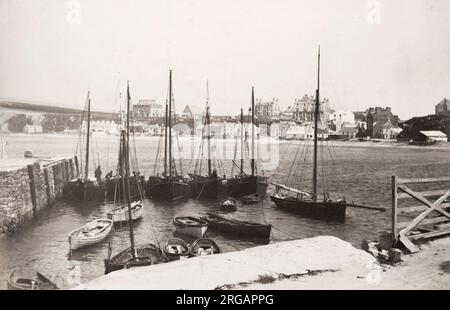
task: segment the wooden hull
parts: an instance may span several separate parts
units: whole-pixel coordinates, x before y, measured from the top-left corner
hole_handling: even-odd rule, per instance
[[[218,178],[214,178],[198,176],[189,182],[191,196],[196,199],[216,199],[223,195],[221,188],[221,182]]]
[[[182,239],[178,238],[173,238],[168,240],[163,249],[165,255],[168,259],[169,261],[173,261],[178,260],[189,257],[190,249],[188,245]]]
[[[240,197],[251,194],[258,193],[261,197],[265,196],[268,185],[267,178],[259,176],[245,176],[236,178],[228,179],[226,183],[227,191],[227,195],[233,197]]]
[[[177,233],[180,234],[197,238],[202,238],[205,233],[207,229],[207,222],[203,220],[191,217],[178,217],[173,220],[173,224]]]
[[[239,203],[236,199],[230,198],[222,200],[219,204],[219,208],[221,211],[228,212],[233,212],[237,210],[237,207]]]
[[[208,215],[210,216],[204,218],[208,223],[208,229],[215,231],[221,232],[232,235],[238,235],[241,237],[248,237],[266,239],[270,239],[271,230],[272,226],[269,224],[264,224],[253,222],[242,221],[234,220],[229,220],[222,217],[217,217],[213,215]]]
[[[108,219],[111,219],[114,223],[123,222],[128,222],[129,218],[128,207],[127,205],[123,205],[121,206],[109,211],[107,214]],[[131,205],[132,221],[136,220],[142,217],[144,210],[143,204],[139,202],[133,202]]]
[[[125,179],[120,177],[114,177],[106,180],[106,201],[112,202],[116,201],[117,202],[125,202],[124,196],[123,185]],[[129,178],[130,186],[130,198],[133,200],[137,199],[141,199],[141,197],[144,193],[145,189],[145,181],[143,176],[139,177],[132,176]]]
[[[103,181],[99,183],[95,181],[91,180],[74,179],[70,181],[64,186],[63,195],[65,199],[76,201],[89,201],[104,202],[105,198],[106,185]]]
[[[7,282],[7,289],[10,290],[54,290],[59,288],[48,279],[40,273],[34,270],[26,270],[14,269],[10,275]]]
[[[301,200],[289,197],[276,197],[278,196],[270,196],[271,200],[275,203],[278,208],[288,211],[293,212],[307,216],[311,217],[328,219],[341,220],[345,220],[346,205],[344,202],[328,201],[317,202],[311,201]]]
[[[150,198],[158,200],[171,201],[189,197],[190,192],[189,189],[189,184],[184,182],[167,180],[162,179],[160,182],[148,182],[147,189],[146,193]]]
[[[71,232],[68,237],[71,250],[75,250],[83,247],[92,245],[97,243],[101,241],[107,237],[112,230],[113,222],[108,219],[98,219],[100,220],[95,220]],[[85,231],[92,227],[96,230]]]
[[[210,255],[218,254],[222,253],[220,248],[214,240],[207,238],[200,238],[193,242],[192,246],[191,244],[190,256],[193,257],[205,256]]]
[[[131,248],[128,248],[109,259],[105,259],[104,263],[105,265],[105,274],[115,271],[123,269],[146,266],[160,263],[164,262],[161,251],[156,245],[152,244],[147,244],[136,247],[136,257],[134,260],[132,253]]]

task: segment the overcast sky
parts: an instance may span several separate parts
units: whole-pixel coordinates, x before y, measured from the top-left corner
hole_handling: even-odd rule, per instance
[[[92,93],[92,102],[95,110],[113,110],[118,80],[124,92],[126,79],[130,80],[132,99],[153,98],[162,103],[166,99],[169,68],[174,70],[174,93],[178,110],[189,104],[201,106],[205,103],[205,83],[209,80],[213,114],[237,114],[241,106],[247,107],[250,103],[251,85],[255,87],[256,96],[268,100],[276,96],[284,109],[306,93],[313,94],[316,87],[317,46],[321,44],[322,56],[321,94],[330,99],[332,106],[337,109],[363,110],[370,106],[389,106],[402,118],[433,113],[435,104],[444,97],[450,97],[450,0],[346,0],[342,1],[262,0],[134,0],[130,1],[116,0],[0,0],[0,98],[14,98],[82,108],[88,87]],[[76,1],[80,4],[79,19],[77,24]],[[382,5],[377,15],[377,3]]]

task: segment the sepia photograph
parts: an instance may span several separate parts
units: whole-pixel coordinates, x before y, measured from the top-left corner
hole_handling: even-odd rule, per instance
[[[238,1],[204,0],[0,0],[0,290],[73,290],[169,290],[177,292],[166,302],[175,305],[272,305],[282,301],[276,292],[287,290],[450,290],[450,0],[246,0]]]

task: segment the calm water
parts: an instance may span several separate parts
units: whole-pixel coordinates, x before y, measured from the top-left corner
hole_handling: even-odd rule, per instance
[[[83,204],[69,204],[59,201],[40,215],[38,219],[14,235],[4,235],[0,237],[0,287],[4,288],[6,278],[12,268],[25,265],[35,267],[55,277],[58,284],[63,287],[73,286],[69,280],[70,268],[80,268],[80,280],[84,282],[104,274],[103,260],[107,255],[108,242],[112,245],[114,253],[128,246],[128,231],[126,226],[117,228],[114,233],[103,242],[90,248],[82,249],[73,254],[72,261],[68,261],[68,250],[67,233],[92,219],[105,216],[107,206],[98,206]],[[343,194],[347,199],[373,206],[390,207],[390,175],[395,174],[405,177],[443,176],[450,174],[450,153],[446,150],[422,149],[418,148],[372,147],[350,146],[335,144],[332,150],[334,159],[319,169],[327,174],[328,187],[333,195]],[[389,227],[390,212],[384,213],[348,208],[346,223],[333,223],[300,217],[274,208],[268,196],[261,204],[253,206],[245,206],[232,215],[241,219],[266,221],[274,226],[270,242],[323,235],[333,235],[344,239],[358,247],[363,239],[376,239],[379,233]],[[134,224],[137,243],[152,242],[156,239],[162,243],[173,235],[171,220],[174,216],[185,215],[195,215],[214,210],[216,206],[215,202],[207,203],[189,200],[169,204],[155,203],[150,200],[145,200],[145,213],[143,219]],[[77,141],[75,136],[2,136],[0,140],[7,139],[9,158],[21,158],[25,149],[32,149],[35,156],[68,156],[74,154]],[[296,144],[285,143],[271,148],[282,158],[275,170],[265,171],[272,181],[285,182],[288,172],[293,170],[291,161],[295,156]],[[146,175],[153,171],[158,142],[158,138],[136,137],[136,146],[140,171]],[[100,136],[94,139],[94,151],[98,151],[104,174],[114,168],[117,149],[117,137]],[[238,250],[262,244],[260,240],[243,240],[207,232],[208,236],[213,237],[225,252]],[[184,169],[193,168],[195,162],[187,158],[183,162]],[[310,183],[310,174],[307,170],[301,183],[306,185]],[[224,162],[224,169],[229,173],[230,169],[230,160]],[[232,148],[227,149],[227,156],[233,156],[234,148],[231,141]],[[269,186],[268,193],[272,192],[273,188]]]

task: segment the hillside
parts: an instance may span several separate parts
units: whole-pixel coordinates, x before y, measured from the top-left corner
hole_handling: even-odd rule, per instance
[[[422,117],[415,117],[408,120],[404,122],[403,127],[404,130],[399,134],[398,139],[410,139],[414,137],[418,131],[423,131],[434,130],[441,131],[450,137],[450,115],[429,115]]]

